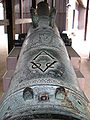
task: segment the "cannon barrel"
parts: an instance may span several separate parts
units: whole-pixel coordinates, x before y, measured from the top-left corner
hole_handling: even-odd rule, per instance
[[[0,105],[0,120],[21,120],[42,119],[50,119],[71,120],[90,120],[90,113],[87,101],[81,89],[77,80],[77,78],[74,71],[69,59],[65,46],[60,36],[57,28],[54,23],[55,19],[55,14],[56,12],[54,7],[51,11],[49,11],[47,2],[40,2],[38,5],[37,10],[31,9],[32,23],[24,43],[23,44],[17,65],[12,79],[9,88]]]

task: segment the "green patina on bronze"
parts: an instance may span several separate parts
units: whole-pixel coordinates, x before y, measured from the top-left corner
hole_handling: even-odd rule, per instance
[[[49,5],[45,2],[40,2],[38,5],[37,9],[31,8],[32,24],[30,27],[28,34],[22,48],[15,72],[11,81],[10,87],[9,88],[1,104],[0,105],[0,120],[25,120],[38,119],[42,120],[43,119],[47,119],[52,120],[50,119],[67,120],[90,120],[90,111],[88,106],[88,102],[84,95],[82,90],[81,89],[77,80],[77,78],[74,71],[69,59],[65,46],[60,36],[57,28],[55,24],[55,19],[56,11],[53,7],[50,11],[49,9]]]

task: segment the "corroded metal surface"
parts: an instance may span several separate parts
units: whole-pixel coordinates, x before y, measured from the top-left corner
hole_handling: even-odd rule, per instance
[[[82,91],[79,86],[76,76],[69,59],[66,49],[62,40],[59,35],[56,27],[50,24],[49,17],[51,16],[45,16],[45,15],[41,17],[39,15],[39,20],[37,26],[31,26],[33,30],[28,33],[27,37],[23,45],[20,55],[16,68],[15,72],[13,77],[9,88],[8,91],[5,96],[2,103],[0,105],[0,120],[21,120],[40,119],[49,119],[70,120],[90,120],[90,112],[88,106],[88,104],[84,96]]]

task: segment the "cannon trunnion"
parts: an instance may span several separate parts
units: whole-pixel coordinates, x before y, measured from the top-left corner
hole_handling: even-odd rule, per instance
[[[75,73],[71,64],[64,44],[61,38],[57,29],[53,23],[53,14],[51,14],[48,18],[48,15],[41,16],[41,15],[42,14],[38,15],[38,24],[36,24],[35,17],[34,15],[33,24],[31,26],[26,38],[25,42],[24,42],[16,68],[15,72],[12,79],[10,86],[1,104],[0,105],[0,120],[20,120],[41,119],[51,119],[70,120],[89,120],[90,118],[90,113],[89,109],[87,105],[87,102],[77,80]],[[51,19],[52,22],[49,24]],[[52,18],[50,19],[49,19],[50,16]],[[45,3],[43,2],[43,4],[47,4]]]

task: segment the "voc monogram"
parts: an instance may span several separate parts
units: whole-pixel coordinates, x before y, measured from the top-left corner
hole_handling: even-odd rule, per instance
[[[31,63],[32,63],[32,68],[34,69],[38,69],[42,71],[43,72],[47,71],[49,68],[54,68],[54,64],[57,62],[54,57],[45,51],[40,52],[36,57],[35,55],[35,57]]]

